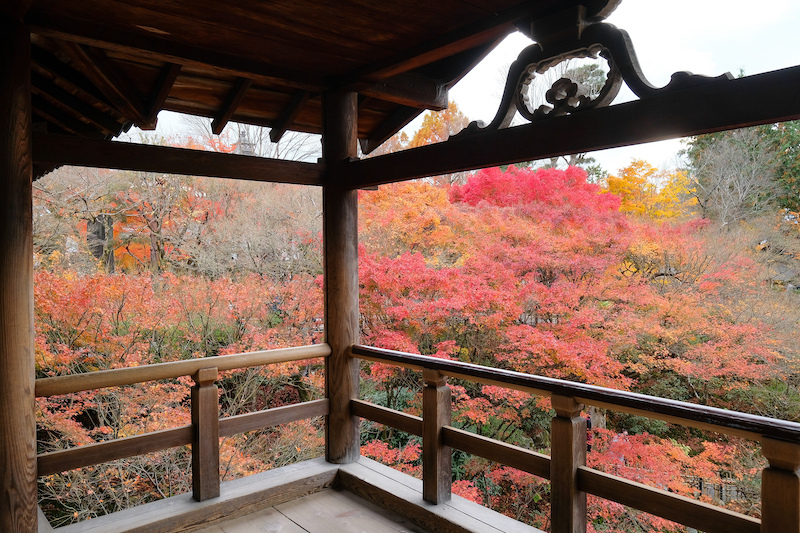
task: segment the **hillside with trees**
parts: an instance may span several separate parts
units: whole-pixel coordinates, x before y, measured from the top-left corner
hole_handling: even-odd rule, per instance
[[[529,164],[389,185],[359,193],[361,343],[587,383],[800,422],[800,354],[795,340],[800,314],[800,226],[797,219],[798,129],[791,123],[695,138],[687,146],[687,169],[665,171],[639,160],[596,183],[582,167]],[[35,183],[37,374],[42,377],[322,342],[321,195],[307,187],[63,167]],[[592,408],[584,414],[592,420],[590,467],[758,516],[760,457],[755,443]],[[39,399],[39,452],[186,424],[188,384],[178,380]],[[55,526],[189,490],[188,450],[180,449],[40,478],[40,504]],[[452,380],[454,426],[549,454],[549,401],[523,393]],[[548,529],[549,484],[531,475],[455,451],[454,492],[541,528]],[[224,416],[321,397],[324,387],[320,360],[223,374],[219,405]],[[228,479],[321,455],[321,419],[223,439],[221,475]],[[394,409],[420,415],[422,386],[417,373],[380,363],[362,363],[362,397]],[[418,438],[368,422],[362,425],[362,453],[414,475],[422,474]],[[599,532],[684,531],[683,527],[590,496],[590,527]],[[444,140],[467,122],[454,105],[446,113],[428,115],[416,136],[392,139],[390,150]]]

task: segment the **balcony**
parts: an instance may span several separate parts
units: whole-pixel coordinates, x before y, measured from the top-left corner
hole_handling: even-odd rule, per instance
[[[459,531],[535,532],[539,531],[451,494],[451,449],[456,449],[551,480],[552,531],[586,531],[586,494],[592,494],[708,533],[789,531],[797,512],[800,493],[796,472],[800,466],[800,424],[604,388],[429,357],[355,345],[348,350],[349,357],[396,365],[423,372],[423,417],[395,411],[354,398],[349,401],[349,416],[373,421],[422,437],[422,481],[362,457],[336,464],[320,458],[221,484],[219,472],[219,437],[322,415],[327,417],[329,439],[337,433],[331,423],[329,399],[317,400],[220,419],[216,381],[219,371],[331,356],[328,344],[224,356],[41,379],[36,384],[37,397],[186,376],[192,376],[192,425],[39,455],[39,476],[191,443],[193,493],[166,499],[59,529],[69,533],[80,531],[200,531],[255,530],[297,515],[303,531],[323,531],[341,521],[342,531],[354,530],[356,516],[365,521],[376,520],[389,531]],[[590,405],[759,441],[770,466],[762,472],[762,520],[757,519],[586,467],[587,434],[586,420],[579,415],[583,407]],[[556,414],[551,423],[551,457],[452,427],[450,390],[445,381],[448,377],[512,389],[550,398]],[[325,507],[348,506],[348,510],[326,515]],[[40,531],[47,531],[48,525],[40,516]]]

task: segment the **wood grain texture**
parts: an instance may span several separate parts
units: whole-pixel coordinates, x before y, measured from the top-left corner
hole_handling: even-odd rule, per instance
[[[769,466],[762,471],[761,489],[762,493],[762,510],[761,533],[800,533],[800,444],[792,443],[765,438],[762,441],[762,452],[769,462]]]
[[[192,451],[192,478],[193,496],[195,500],[202,501],[218,497],[220,493],[219,458],[219,408],[218,387],[214,384],[218,375],[218,369],[209,367],[198,370],[193,376],[195,383],[191,391],[191,414],[193,430]]]
[[[40,379],[36,381],[36,397],[42,397],[66,394],[107,387],[128,385],[147,381],[169,379],[191,375],[203,368],[214,366],[222,371],[323,357],[330,355],[330,347],[326,344],[313,345],[226,355],[148,365]]]
[[[65,450],[45,453],[38,456],[38,476],[44,476],[60,472],[161,450],[173,447],[192,444],[194,430],[192,426],[188,425],[176,428],[165,430],[93,444],[75,447]]]
[[[350,411],[350,401],[358,397],[359,377],[357,361],[349,356],[348,348],[357,342],[359,329],[358,296],[358,266],[357,191],[343,189],[341,182],[332,181],[330,172],[323,187],[324,298],[325,302],[325,339],[331,348],[331,354],[326,361],[326,395],[330,401],[328,419],[326,425],[326,459],[333,463],[346,463],[356,461],[360,454],[359,421]],[[329,92],[324,94],[324,115],[323,154],[328,168],[339,166],[346,160],[357,155],[357,94],[349,92]]]
[[[422,451],[423,473],[423,499],[431,503],[437,504],[451,500],[452,469],[451,464],[452,453],[451,448],[444,443],[442,428],[450,425],[452,409],[450,388],[445,384],[445,379],[440,373],[425,369],[423,373],[424,384],[422,393],[423,397],[423,436]]]
[[[362,457],[358,462],[339,466],[336,486],[354,493],[365,499],[408,518],[420,527],[428,531],[440,533],[542,533],[536,529],[455,495],[450,501],[436,505],[424,501],[422,497],[422,481],[366,458]]]
[[[221,484],[221,497],[200,502],[195,501],[189,493],[150,503],[61,528],[58,533],[173,533],[179,531],[192,531],[204,527],[209,527],[218,521],[237,517],[296,499],[332,486],[338,468],[320,459],[295,464]]]
[[[35,402],[33,393],[35,373],[33,307],[32,190],[31,119],[30,94],[30,35],[27,27],[0,14],[0,131],[0,363],[0,514],[0,531],[12,533],[36,531],[37,521],[36,454]]]
[[[665,421],[691,427],[757,440],[764,436],[795,443],[800,442],[800,424],[793,422],[737,412],[684,402],[579,383],[447,360],[426,356],[357,345],[351,348],[352,356],[377,361],[388,362],[407,368],[417,369],[426,368],[434,369],[445,375],[485,384],[495,385],[545,396],[556,394],[573,397],[580,403]]]
[[[243,78],[238,78],[222,106],[215,117],[212,122],[212,132],[216,135],[221,134],[226,125],[234,114],[244,98],[245,94],[252,85],[252,80]]]
[[[443,432],[443,439],[446,445],[465,452],[474,455],[530,473],[546,479],[550,479],[550,457],[530,450],[471,433],[467,431],[451,427],[444,427]]]
[[[557,414],[551,421],[551,471],[550,475],[551,485],[551,523],[552,533],[585,533],[587,524],[587,494],[579,489],[577,476],[578,468],[586,464],[587,443],[586,420],[579,416],[582,406],[572,398],[559,395],[552,395],[552,405]]]
[[[411,434],[419,436],[423,435],[423,418],[377,405],[361,400],[351,400],[351,412],[356,416],[398,429]]]
[[[455,137],[445,142],[352,162],[341,171],[349,187],[360,188],[429,176],[547,158],[576,153],[630,145],[800,118],[800,102],[794,89],[800,84],[800,66],[706,85],[635,101],[492,132],[483,132]]]
[[[761,531],[760,520],[683,496],[581,466],[578,470],[578,483],[581,490],[624,505],[631,507],[710,533],[757,533]],[[776,531],[791,531],[786,529],[776,529]]]
[[[34,158],[36,163],[44,164],[69,165],[214,177],[306,185],[321,185],[324,168],[321,164],[263,158],[152,145],[74,138],[63,135],[36,134],[34,140]]]
[[[247,431],[258,430],[286,423],[328,415],[328,399],[321,399],[265,410],[220,419],[219,425],[220,437],[225,437]]]

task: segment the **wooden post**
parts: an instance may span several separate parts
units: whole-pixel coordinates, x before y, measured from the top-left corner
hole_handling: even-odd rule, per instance
[[[434,504],[445,502],[451,500],[451,489],[452,475],[451,460],[452,456],[450,447],[443,445],[442,428],[451,424],[451,393],[444,376],[435,370],[423,369],[423,378],[424,382],[423,395],[423,499]]]
[[[552,395],[552,405],[556,412],[551,424],[551,515],[552,533],[586,533],[586,493],[578,491],[577,483],[577,468],[586,464],[587,437],[586,420],[579,415],[583,406],[570,397]]]
[[[761,529],[762,533],[800,533],[800,444],[762,437],[762,452],[769,462],[769,466],[762,471],[762,516]]]
[[[30,81],[30,31],[20,22],[0,13],[0,378],[0,493],[0,531],[12,533],[37,531],[37,495],[35,398],[34,394],[35,372],[33,302],[32,185]]]
[[[331,346],[331,354],[326,361],[326,395],[329,400],[329,414],[326,421],[326,461],[339,464],[357,461],[360,455],[359,419],[350,413],[350,401],[358,397],[359,383],[359,364],[348,353],[349,347],[357,342],[359,332],[358,279],[357,191],[345,189],[339,169],[348,158],[357,156],[357,98],[354,92],[327,92],[323,98],[323,152],[328,172],[323,188],[323,214],[325,325],[326,342]]]
[[[193,376],[195,383],[191,392],[192,414],[192,423],[194,427],[194,434],[192,446],[192,474],[193,498],[197,501],[202,501],[220,496],[219,455],[219,403],[217,386],[213,383],[217,380],[218,371],[216,367],[198,370]]]

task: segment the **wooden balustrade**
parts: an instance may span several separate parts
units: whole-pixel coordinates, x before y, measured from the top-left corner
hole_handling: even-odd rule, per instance
[[[351,356],[423,371],[423,418],[417,417],[357,400],[351,401],[351,414],[423,436],[423,485],[429,492],[424,498],[432,502],[450,490],[440,484],[450,477],[449,464],[440,460],[450,446],[551,480],[551,523],[553,532],[582,533],[586,531],[586,493],[591,494],[707,532],[779,533],[800,533],[800,424],[791,422],[600,387],[430,357],[357,345],[350,348]],[[586,421],[579,415],[584,405],[590,405],[759,441],[769,465],[762,473],[762,520],[586,467]],[[550,457],[451,427],[442,409],[445,402],[449,403],[449,391],[432,392],[444,386],[444,376],[523,391],[551,398],[556,415],[552,420]],[[439,469],[426,468],[426,456],[429,465],[437,464]]]
[[[195,383],[191,392],[191,425],[41,454],[37,458],[38,477],[183,445],[192,445],[192,479],[194,500],[203,501],[220,495],[219,465],[219,438],[247,431],[261,429],[289,422],[328,415],[328,399],[317,400],[219,419],[218,389],[215,384],[219,371],[323,357],[330,355],[330,349],[327,344],[213,357],[42,379],[36,381],[36,396],[43,397],[191,375]]]

